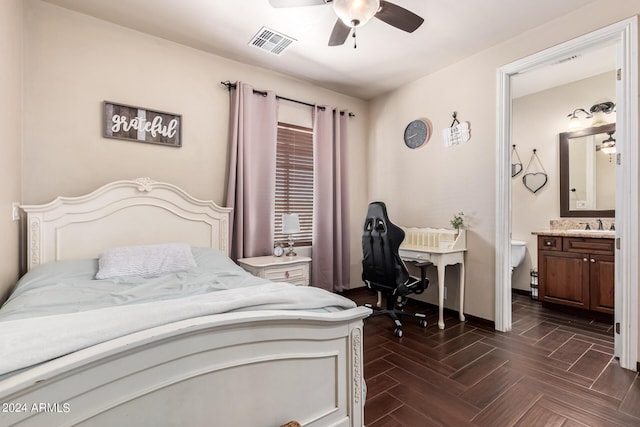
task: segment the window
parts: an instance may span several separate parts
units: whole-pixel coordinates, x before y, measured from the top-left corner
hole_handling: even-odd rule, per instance
[[[282,123],[278,123],[278,129],[276,159],[276,183],[275,206],[275,219],[274,230],[276,242],[285,245],[288,240],[288,235],[282,234],[282,213],[295,213],[299,214],[301,232],[293,236],[296,245],[305,244],[310,246],[312,239],[313,193],[313,129]]]

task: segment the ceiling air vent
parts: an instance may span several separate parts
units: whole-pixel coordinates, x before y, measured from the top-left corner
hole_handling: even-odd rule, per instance
[[[262,27],[249,43],[251,45],[257,48],[276,55],[280,55],[283,51],[297,41],[290,37],[265,27]]]
[[[580,58],[583,55],[578,54],[574,54],[574,55],[569,56],[556,61],[557,62],[552,63],[552,65],[557,65],[569,62]]]

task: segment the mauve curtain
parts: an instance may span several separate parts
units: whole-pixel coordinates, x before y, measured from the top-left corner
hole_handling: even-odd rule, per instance
[[[277,133],[277,100],[274,92],[267,91],[265,95],[254,93],[252,86],[238,81],[236,87],[231,89],[229,172],[227,190],[226,205],[233,208],[230,227],[230,254],[233,259],[266,255],[272,253],[274,237],[273,229],[275,194],[275,172]]]
[[[348,172],[348,139],[347,135],[348,114],[328,107],[323,108],[315,106],[314,111],[313,127],[314,131],[314,199],[312,281],[313,286],[338,292],[349,288],[350,272],[349,211]]]

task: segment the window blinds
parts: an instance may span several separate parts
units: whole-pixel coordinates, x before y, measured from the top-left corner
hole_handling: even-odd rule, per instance
[[[312,238],[313,192],[313,129],[278,122],[278,132],[276,158],[276,183],[275,206],[275,221],[274,225],[275,241],[282,244],[286,243],[289,236],[282,234],[282,213],[298,213],[300,220],[300,232],[292,236],[296,244],[311,244]]]

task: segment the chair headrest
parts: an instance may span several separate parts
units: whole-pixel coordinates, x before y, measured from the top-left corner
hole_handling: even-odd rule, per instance
[[[387,213],[385,204],[382,202],[371,202],[368,207],[366,218],[364,225],[365,231],[370,231],[385,232],[387,227],[386,225],[389,220]]]
[[[386,206],[384,202],[378,202],[371,202],[368,207],[367,214],[367,218],[380,218],[388,221],[388,216]]]

